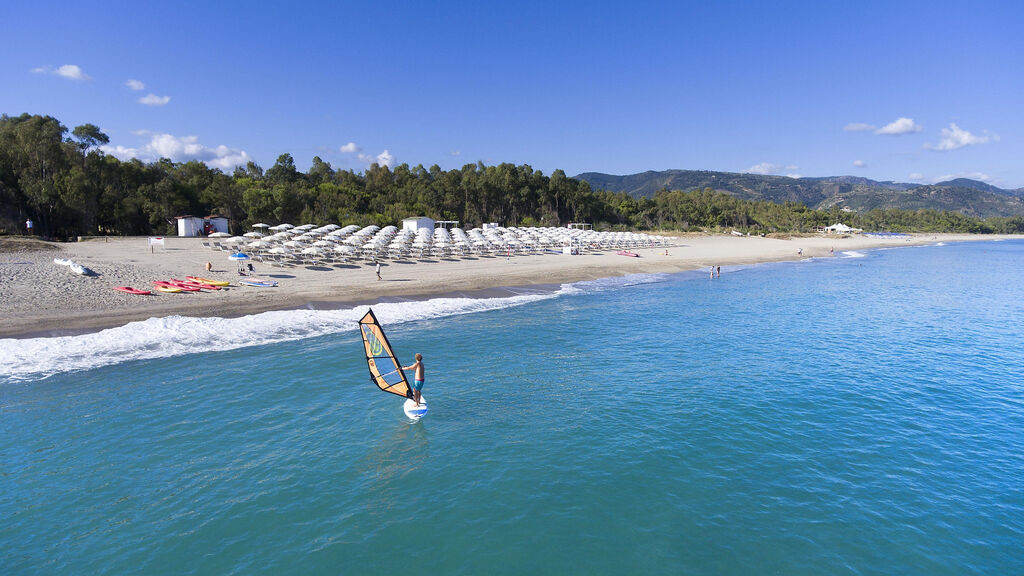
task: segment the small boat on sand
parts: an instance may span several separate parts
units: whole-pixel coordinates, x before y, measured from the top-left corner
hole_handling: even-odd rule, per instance
[[[158,290],[163,287],[177,288],[177,291],[198,292],[201,288],[189,286],[167,281],[152,281],[154,285]],[[167,291],[166,289],[161,291]]]
[[[112,289],[130,294],[143,295],[150,295],[153,293],[151,291],[138,289],[133,287],[123,286],[117,286]]]
[[[70,270],[75,273],[81,275],[93,275],[93,272],[89,269],[81,265],[76,263],[70,259],[66,259],[54,258],[53,261],[56,264],[69,267]]]
[[[186,276],[186,280],[198,283],[205,284],[213,286],[230,286],[230,282],[223,280],[217,280],[199,277],[191,276]]]
[[[220,290],[222,287],[191,281],[185,281],[173,278],[169,281],[175,284],[198,288],[202,290]]]
[[[618,255],[630,257],[639,257],[639,254],[630,251],[624,250],[622,250],[615,253]]]
[[[243,278],[238,281],[240,285],[246,286],[261,287],[274,287],[278,286],[278,282],[274,280],[259,278]]]

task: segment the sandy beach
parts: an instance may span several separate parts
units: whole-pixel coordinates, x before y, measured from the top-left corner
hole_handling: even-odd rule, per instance
[[[74,243],[51,243],[15,238],[0,238],[0,338],[68,335],[118,326],[137,320],[175,315],[229,317],[310,306],[322,307],[445,294],[474,293],[492,288],[536,286],[639,273],[671,272],[732,265],[839,255],[844,251],[950,242],[995,240],[1004,237],[988,235],[920,234],[897,238],[814,236],[782,239],[725,235],[678,235],[667,248],[636,248],[639,258],[619,256],[613,251],[591,251],[580,255],[478,256],[382,260],[382,280],[377,280],[373,263],[364,261],[279,267],[255,262],[257,276],[279,281],[275,288],[237,286],[237,267],[226,252],[207,249],[198,238],[167,238],[164,247],[151,251],[146,237],[96,239]],[[112,290],[116,286],[129,286],[149,290],[154,280],[181,279],[188,275],[227,280],[234,286],[215,292],[133,295]],[[82,277],[53,262],[54,258],[72,259],[96,274]],[[214,264],[212,273],[204,270],[207,262]]]

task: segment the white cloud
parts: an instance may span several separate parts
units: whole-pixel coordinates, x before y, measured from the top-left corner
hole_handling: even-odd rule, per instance
[[[870,124],[862,123],[851,123],[844,126],[844,131],[871,131],[876,129],[876,126]]]
[[[102,146],[103,151],[122,160],[137,158],[145,162],[152,162],[164,157],[176,162],[195,160],[201,161],[212,167],[219,168],[226,171],[247,163],[253,159],[245,151],[221,145],[212,148],[201,144],[196,136],[178,137],[170,134],[146,132],[142,131],[135,134],[150,137],[149,141],[140,148],[132,148],[121,146]]]
[[[874,132],[877,134],[888,135],[901,135],[919,132],[923,129],[921,126],[915,123],[911,118],[901,117]]]
[[[376,163],[381,166],[385,166],[389,167],[393,164],[394,158],[392,154],[387,150],[384,151],[376,156],[364,154],[359,154],[358,158],[362,161],[369,164]]]
[[[859,168],[863,168],[867,166],[866,162],[862,161],[864,160],[857,160],[853,161],[853,166]]]
[[[149,106],[154,106],[154,107],[166,105],[170,100],[170,96],[158,96],[152,93],[138,99],[139,103]]]
[[[799,167],[795,165],[783,165],[766,162],[762,162],[743,171],[743,172],[748,173],[765,175],[776,174],[787,171],[797,170]]]
[[[355,154],[360,161],[369,164],[375,163],[381,166],[386,166],[390,167],[394,161],[393,155],[387,150],[375,156],[374,155],[361,153],[361,149],[355,142],[349,142],[338,149],[344,153]]]
[[[924,175],[920,173],[912,173],[907,177],[912,181],[924,181],[925,179]]]
[[[947,151],[956,149],[971,145],[987,143],[991,140],[998,140],[998,136],[994,135],[976,136],[967,131],[960,128],[954,123],[951,123],[949,128],[943,128],[941,131],[941,138],[938,144],[934,145],[925,143],[924,148],[938,151]]]
[[[82,81],[91,79],[78,65],[66,64],[55,69],[49,66],[44,66],[33,69],[31,72],[41,74],[48,74],[60,76],[74,80]]]
[[[788,177],[790,178],[797,179],[803,178],[802,177],[802,175],[800,174],[795,173],[792,173],[784,175]]]
[[[461,155],[461,151],[455,150],[450,152],[449,151],[449,155],[455,157],[457,157]]]
[[[144,83],[138,80],[132,79],[128,79],[125,84],[128,87],[132,90],[137,91],[142,91],[145,87]]]

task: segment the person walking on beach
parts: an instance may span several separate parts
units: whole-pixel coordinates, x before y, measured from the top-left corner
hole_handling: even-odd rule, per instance
[[[424,382],[424,366],[422,360],[422,355],[416,352],[415,357],[416,362],[412,365],[402,367],[403,370],[407,370],[414,369],[414,383],[412,388],[413,398],[416,402],[416,406],[420,406],[421,392]]]
[[[375,269],[378,281],[382,280],[381,271],[381,264],[377,261]]]

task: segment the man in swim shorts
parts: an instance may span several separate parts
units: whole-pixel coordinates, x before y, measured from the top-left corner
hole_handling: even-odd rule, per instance
[[[424,367],[421,353],[416,353],[415,358],[416,362],[412,365],[402,367],[403,370],[415,369],[414,376],[414,383],[412,388],[413,392],[413,397],[418,407],[420,403],[421,392],[424,382]]]

